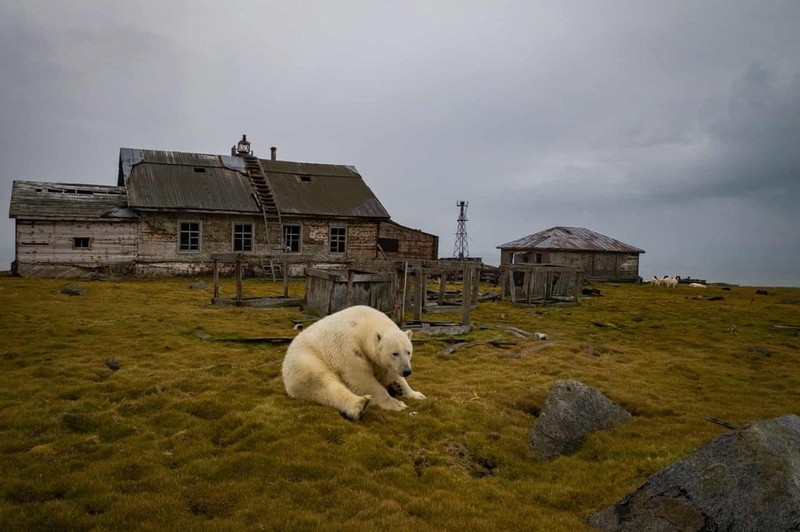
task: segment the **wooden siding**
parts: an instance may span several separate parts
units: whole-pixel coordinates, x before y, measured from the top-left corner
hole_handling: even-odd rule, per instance
[[[90,267],[129,263],[135,260],[137,252],[137,221],[126,222],[84,221],[77,222],[61,221],[34,221],[16,220],[16,235],[17,249],[16,258],[19,264],[42,263],[72,264]],[[77,238],[90,238],[89,248],[75,248],[73,240]]]
[[[438,255],[438,237],[427,233],[402,226],[392,223],[385,223],[381,222],[379,226],[378,238],[393,239],[398,241],[398,248],[397,252],[385,252],[378,257],[390,260],[403,259],[411,259],[436,260]]]
[[[525,251],[501,250],[501,265],[516,264],[546,264],[568,266],[582,269],[585,277],[604,280],[636,281],[639,276],[639,255],[632,253],[623,253],[588,251],[569,251],[535,250]],[[541,262],[537,261],[536,254],[541,254]]]
[[[309,269],[306,272],[305,304],[307,309],[311,310],[323,317],[353,305],[367,305],[387,313],[394,311],[395,299],[395,273],[370,273],[353,271]]]

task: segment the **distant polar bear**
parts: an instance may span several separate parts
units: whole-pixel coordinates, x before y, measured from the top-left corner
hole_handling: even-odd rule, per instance
[[[393,321],[381,312],[368,306],[353,306],[330,315],[316,322],[298,334],[290,344],[283,362],[282,371],[286,392],[291,397],[334,407],[347,419],[359,420],[371,399],[383,409],[398,411],[405,409],[407,404],[389,395],[389,387],[397,395],[413,399],[426,399],[423,394],[412,389],[405,379],[412,373],[410,361],[412,356],[411,331],[401,331]]]

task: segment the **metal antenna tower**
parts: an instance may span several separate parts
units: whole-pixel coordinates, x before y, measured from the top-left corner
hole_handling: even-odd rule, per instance
[[[458,220],[458,225],[455,242],[453,257],[458,258],[463,260],[469,256],[468,242],[467,237],[466,223],[467,219],[466,215],[468,204],[468,202],[462,201],[458,201],[456,204],[460,209]]]

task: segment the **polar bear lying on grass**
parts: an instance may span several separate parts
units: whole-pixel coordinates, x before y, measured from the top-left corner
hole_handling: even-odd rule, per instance
[[[408,405],[390,395],[389,390],[395,395],[413,399],[426,399],[423,394],[412,389],[405,379],[412,373],[410,361],[412,356],[411,331],[401,331],[393,321],[380,311],[367,306],[353,306],[323,318],[298,334],[290,344],[283,362],[282,371],[286,392],[291,397],[334,407],[347,419],[358,420],[371,400],[384,409],[398,411],[405,409]]]

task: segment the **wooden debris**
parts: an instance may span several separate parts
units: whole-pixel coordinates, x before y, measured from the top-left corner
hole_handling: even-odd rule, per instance
[[[725,427],[734,430],[739,428],[739,426],[723,420],[714,417],[708,416],[706,416],[705,419],[711,422]]]
[[[503,356],[503,358],[510,359],[516,359],[520,358],[524,355],[530,354],[541,350],[551,346],[559,344],[559,341],[551,341],[553,342],[541,343],[536,343],[538,344],[528,346],[517,352],[512,353]]]
[[[496,347],[503,347],[517,344],[517,341],[505,339],[499,337],[487,340],[480,340],[469,342],[464,342],[452,345],[447,347],[441,351],[441,354],[446,355],[451,355],[457,351],[482,345],[492,345]]]

